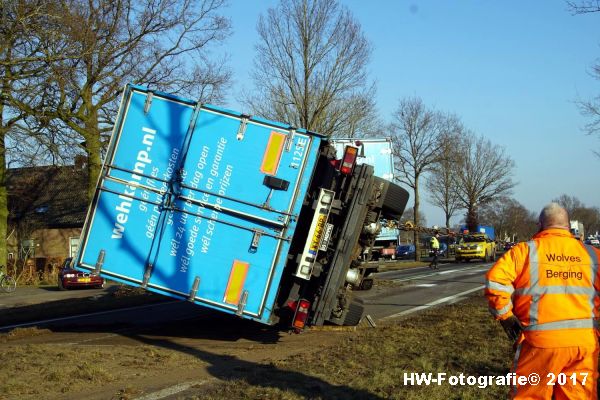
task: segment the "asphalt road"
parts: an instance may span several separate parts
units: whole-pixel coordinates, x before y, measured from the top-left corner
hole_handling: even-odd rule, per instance
[[[364,300],[367,312],[375,320],[401,317],[436,305],[453,303],[474,292],[483,291],[484,275],[491,266],[491,263],[470,263],[468,264],[441,264],[437,270],[432,270],[427,267],[421,267],[397,271],[384,272],[374,275],[377,279],[389,282],[388,288],[379,286],[370,291],[359,293]]]
[[[441,264],[439,270],[430,270],[427,266],[395,271],[382,272],[375,275],[378,280],[383,280],[382,285],[376,285],[371,291],[356,292],[364,301],[367,314],[375,320],[401,317],[436,305],[455,302],[467,295],[482,289],[485,273],[491,264],[472,263],[468,264]],[[183,301],[170,301],[166,303],[126,309],[43,321],[33,321],[28,325],[57,327],[63,325],[73,326],[100,325],[136,325],[162,324],[189,319],[215,318],[215,312]],[[0,294],[0,315],[2,308],[15,307],[72,298],[76,300],[85,297],[101,296],[115,289],[115,285],[102,289],[60,291],[54,288],[18,288],[13,294]],[[5,327],[0,316],[0,330]]]
[[[73,299],[90,297],[102,295],[115,289],[117,285],[108,285],[103,289],[79,289],[64,291],[59,290],[57,286],[39,287],[18,287],[15,292],[9,294],[0,292],[0,310],[11,307],[18,307],[68,299]]]

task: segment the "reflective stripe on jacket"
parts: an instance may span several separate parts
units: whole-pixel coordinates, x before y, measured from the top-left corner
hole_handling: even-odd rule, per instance
[[[537,347],[596,346],[597,320],[598,316],[600,280],[598,276],[598,261],[600,257],[600,251],[577,240],[565,229],[549,229],[536,234],[531,241],[516,245],[500,259],[495,264],[487,273],[485,294],[488,299],[490,312],[497,319],[505,319],[514,314],[521,322],[524,328],[524,334],[529,343]]]

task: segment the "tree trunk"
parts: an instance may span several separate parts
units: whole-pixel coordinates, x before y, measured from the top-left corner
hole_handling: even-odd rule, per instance
[[[469,230],[469,232],[474,233],[472,232],[477,232],[478,218],[477,214],[476,207],[472,202],[468,207],[467,211],[466,220],[466,224]]]
[[[101,154],[100,130],[98,125],[98,113],[96,109],[92,107],[89,107],[86,113],[86,118],[84,122],[85,128],[85,150],[87,154],[88,189],[87,189],[88,201],[91,201],[94,195],[97,183],[97,180],[101,170],[102,165]],[[88,104],[91,104],[92,97],[90,92],[89,97]]]
[[[95,140],[96,144],[88,145],[88,141],[86,141],[87,164],[88,180],[88,189],[87,187],[88,202],[92,200],[96,189],[97,181],[99,175],[101,170],[102,164],[100,153],[100,145],[99,140]]]
[[[7,243],[8,221],[8,196],[6,182],[6,163],[5,134],[3,128],[0,132],[0,265],[6,266],[7,260]]]

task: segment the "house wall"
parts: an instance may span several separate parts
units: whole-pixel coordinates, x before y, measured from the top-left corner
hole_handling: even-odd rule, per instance
[[[70,247],[71,243],[70,238],[79,237],[81,233],[81,228],[67,228],[63,229],[42,229],[36,230],[27,238],[34,240],[35,247],[33,256],[36,258],[65,258],[70,256]],[[9,245],[9,252],[13,253],[15,258],[19,258],[19,247],[16,239],[10,238],[8,243]]]

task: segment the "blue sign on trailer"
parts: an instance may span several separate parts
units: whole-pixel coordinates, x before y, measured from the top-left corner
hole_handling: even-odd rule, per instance
[[[91,270],[99,269],[105,277],[130,284],[137,284],[152,290],[263,322],[268,322],[292,237],[317,157],[321,137],[283,124],[248,118],[241,114],[209,106],[200,107],[195,102],[129,85],[125,91],[102,175],[82,235],[82,245],[76,264],[80,268]]]

